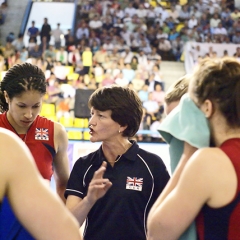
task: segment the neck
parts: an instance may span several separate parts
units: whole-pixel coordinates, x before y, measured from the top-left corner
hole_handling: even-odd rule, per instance
[[[115,163],[116,159],[118,159],[119,156],[121,156],[128,151],[128,150],[132,145],[132,144],[127,138],[126,140],[119,142],[115,143],[109,142],[103,142],[102,147],[103,152],[105,157],[111,165]]]
[[[228,131],[222,131],[213,133],[213,138],[215,146],[217,147],[221,146],[222,143],[229,139],[236,138],[240,138],[240,129],[238,128],[236,129],[232,129]]]
[[[233,128],[228,126],[225,119],[223,119],[220,117],[213,123],[212,121],[212,123],[210,122],[211,135],[213,140],[216,147],[218,147],[224,142],[229,139],[234,138],[240,138],[240,128]]]

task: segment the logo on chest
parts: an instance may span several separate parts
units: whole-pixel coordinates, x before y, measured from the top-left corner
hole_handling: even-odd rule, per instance
[[[36,128],[35,133],[35,140],[43,140],[48,141],[49,139],[49,133],[48,129],[44,128]]]
[[[142,191],[143,182],[143,178],[131,177],[127,177],[126,182],[126,189],[138,191]]]

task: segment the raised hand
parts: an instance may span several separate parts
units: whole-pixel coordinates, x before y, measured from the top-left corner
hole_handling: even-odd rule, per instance
[[[106,170],[107,164],[106,162],[103,162],[100,168],[96,171],[95,172],[91,181],[88,188],[88,192],[86,198],[87,201],[92,205],[94,205],[96,201],[105,195],[105,194],[112,185],[112,183],[107,179],[103,178],[103,175]]]

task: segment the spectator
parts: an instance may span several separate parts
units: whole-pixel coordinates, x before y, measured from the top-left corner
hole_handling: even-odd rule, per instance
[[[91,50],[93,54],[94,55],[100,48],[100,47],[97,42],[98,41],[93,41],[91,48]]]
[[[29,54],[27,48],[24,46],[20,52],[19,55],[19,57],[22,63],[26,62],[29,56]]]
[[[151,115],[147,113],[146,109],[143,106],[143,114],[139,129],[139,131],[146,130],[150,130],[150,126],[152,121]],[[139,134],[135,137],[137,137],[137,141],[144,141],[149,142],[151,141],[150,136],[150,134],[146,133],[148,134],[142,133],[144,134]]]
[[[135,72],[135,75],[132,81],[131,82],[133,86],[133,89],[137,92],[141,90],[145,84],[145,80],[143,80],[141,74],[139,72]]]
[[[216,37],[222,40],[224,36],[228,36],[226,35],[228,34],[226,28],[225,29],[220,21],[218,25],[213,31],[214,38],[215,37]]]
[[[157,16],[155,11],[154,10],[153,6],[150,4],[149,8],[147,12],[146,19],[146,23],[149,28],[151,26],[154,25],[155,20]]]
[[[152,98],[153,100],[158,102],[160,109],[161,107],[163,108],[164,103],[165,93],[162,88],[162,85],[159,83],[157,83],[156,85],[155,83],[154,90],[152,93]]]
[[[102,29],[104,29],[108,32],[111,32],[109,31],[113,28],[113,24],[110,17],[106,17],[105,20],[105,21],[102,26]]]
[[[125,79],[123,72],[121,71],[117,76],[115,80],[115,83],[120,86],[123,87],[127,87],[129,83],[129,81],[126,77]]]
[[[163,33],[163,28],[159,28],[157,34],[156,35],[156,39],[158,39],[158,40],[162,38],[168,39],[168,33],[164,32]]]
[[[139,55],[138,53],[136,56],[138,60],[138,66],[141,68],[147,65],[147,56],[143,49],[140,49]],[[136,67],[135,71],[137,69]]]
[[[82,58],[83,72],[82,70],[81,75],[89,74],[90,67],[92,67],[93,63],[91,48],[90,47],[86,47],[83,53],[82,54]]]
[[[106,72],[103,78],[101,85],[104,86],[109,86],[113,84],[114,84],[115,81],[112,75],[108,72]]]
[[[232,37],[232,42],[235,44],[240,44],[240,31],[237,31]]]
[[[19,33],[18,36],[19,37],[12,42],[12,46],[14,47],[16,52],[20,52],[24,46],[23,38],[23,34]]]
[[[96,63],[103,64],[106,60],[106,58],[108,54],[106,50],[105,50],[103,46],[100,46],[100,49],[97,51],[96,52],[93,57],[93,61]]]
[[[131,61],[130,66],[131,64],[131,69],[135,70],[134,71],[138,69],[138,57],[136,56],[134,56]]]
[[[115,11],[115,14],[117,18],[121,20],[121,23],[125,15],[124,10],[124,9],[120,4]]]
[[[15,34],[13,32],[9,32],[9,33],[6,38],[6,42],[9,43],[7,42],[12,43],[15,39]]]
[[[148,89],[148,85],[146,84],[144,84],[142,88],[142,90],[141,88],[138,92],[138,95],[140,99],[142,102],[142,103],[148,100],[148,93],[149,93]]]
[[[100,34],[101,29],[103,25],[102,21],[100,20],[98,15],[95,15],[93,19],[91,21],[90,19],[89,25],[90,29],[94,30],[98,36],[99,33]]]
[[[149,129],[152,133],[151,134],[151,142],[162,142],[162,138],[158,130],[162,121],[162,117],[161,113],[157,113],[155,118],[152,122]]]
[[[235,8],[233,12],[230,14],[231,18],[231,20],[232,18],[234,22],[235,21],[239,19],[240,17],[240,12],[238,8]]]
[[[43,54],[44,59],[50,58],[51,60],[55,62],[56,60],[56,51],[53,45],[49,45],[49,48],[45,50],[45,52]]]
[[[64,35],[63,36],[63,32],[60,28],[60,23],[57,23],[57,28],[52,31],[52,35],[54,40],[55,49],[60,49],[61,45],[61,42]]]
[[[135,71],[131,68],[131,64],[130,63],[126,63],[124,68],[122,69],[123,77],[129,81],[130,82],[132,81],[135,75]]]
[[[177,32],[175,27],[172,29],[171,30],[169,34],[168,40],[171,42],[175,40],[176,40],[176,39],[180,34],[181,33]]]
[[[103,50],[104,48],[107,52],[107,54],[111,54],[113,50],[114,46],[110,38],[107,38],[105,42],[106,43],[103,43],[102,47],[103,45]]]
[[[210,26],[212,33],[217,26],[218,28],[218,24],[222,21],[221,20],[218,15],[216,12],[210,20]]]
[[[191,17],[193,14],[197,20],[199,20],[204,12],[199,11],[197,7],[195,5],[192,10],[190,12]]]
[[[3,55],[0,54],[0,70],[1,72],[5,70],[5,60],[3,56]]]
[[[29,26],[27,33],[29,37],[29,43],[32,38],[36,44],[37,42],[37,37],[39,34],[39,30],[36,26],[35,28],[35,21],[32,21],[32,24],[30,28]]]
[[[68,50],[69,44],[70,46],[69,40],[71,36],[72,38],[71,29],[68,29],[66,34],[64,36],[65,41],[65,45],[67,48]]]
[[[91,47],[92,46],[94,41],[96,41],[98,46],[100,46],[102,44],[100,38],[99,38],[94,30],[91,30],[90,32],[90,36],[88,40],[89,40],[89,44],[87,44]]]
[[[82,22],[78,28],[76,32],[76,36],[77,40],[81,40],[83,37],[84,35],[88,40],[89,36],[89,30],[87,24],[84,22]]]
[[[80,54],[78,50],[74,45],[71,49],[71,50],[68,54],[68,63],[69,65],[74,67],[75,69],[77,65],[81,62],[81,58]]]
[[[66,118],[70,117],[70,99],[71,101],[70,97],[67,97],[63,99],[58,103],[56,113],[56,115],[59,122],[62,117]]]
[[[27,48],[28,52],[29,52],[33,50],[37,44],[34,39],[35,38],[30,38],[29,41]]]
[[[172,17],[175,23],[179,23],[178,16],[179,18],[179,13],[175,6],[176,5],[171,5],[169,13],[169,16]]]
[[[67,65],[68,63],[68,52],[66,51],[64,46],[61,46],[59,50],[56,51],[56,60],[57,62],[61,62],[62,65]]]
[[[152,46],[152,50],[151,52],[147,57],[149,60],[155,64],[156,64],[160,65],[161,61],[161,57],[157,52],[157,48],[153,47]]]
[[[163,61],[164,60],[171,60],[172,58],[172,49],[171,42],[168,40],[164,38],[160,38],[159,44],[158,47],[158,52],[161,56]]]
[[[104,70],[102,66],[100,65],[102,64],[96,63],[95,64],[93,67],[92,71],[96,81],[96,83],[101,83],[103,79],[104,75]]]
[[[48,97],[46,101],[48,103],[52,103],[58,106],[58,103],[62,100],[63,96],[61,89],[60,83],[58,79],[56,77],[54,73],[51,73],[51,74],[47,81],[47,89]]]
[[[187,20],[187,22],[190,18],[190,13],[187,8],[187,5],[183,5],[185,6],[182,6],[182,8],[179,14],[179,18],[178,18],[180,22],[183,22]]]
[[[41,43],[43,43],[47,45],[46,47],[45,45],[45,48],[48,47],[49,42],[51,37],[51,27],[48,22],[48,19],[46,18],[44,18],[44,22],[42,26],[40,34],[41,38]]]
[[[129,16],[131,18],[136,14],[136,10],[133,6],[133,3],[131,2],[130,1],[128,5],[125,9],[124,12],[125,16]]]
[[[43,53],[42,50],[41,50],[39,45],[37,43],[34,48],[30,51],[29,52],[29,57],[37,59],[37,58],[41,58]]]
[[[137,8],[135,14],[141,19],[145,19],[147,15],[147,10],[145,9],[143,4],[140,4],[138,10]]]
[[[198,21],[195,15],[191,15],[191,17],[188,21],[188,26],[191,30],[195,25],[196,27],[198,25]]]
[[[131,35],[130,30],[129,32],[126,26],[123,26],[122,31],[121,29],[120,35],[124,40],[129,47],[131,45],[130,38]]]
[[[143,103],[143,107],[146,108],[147,113],[150,114],[152,119],[155,119],[156,116],[159,112],[159,105],[157,101],[155,100],[153,100],[152,92],[149,92],[148,96],[148,100]]]
[[[179,36],[173,41],[172,42],[172,52],[175,57],[176,62],[177,61],[180,61],[181,56],[183,52],[184,44],[183,39],[182,41],[180,36]]]
[[[8,7],[7,2],[6,1],[2,3],[0,7],[0,25],[4,24],[5,23],[6,15],[7,17]]]
[[[8,70],[8,64],[7,60],[10,56],[15,55],[15,50],[11,43],[9,42],[7,42],[5,46],[5,48],[3,54],[4,58],[6,62],[6,70]]]
[[[165,8],[167,7],[163,5],[162,8],[163,9],[162,12],[161,17],[164,23],[164,21],[167,21],[167,18],[168,20],[170,16],[169,15],[168,9]]]
[[[163,10],[163,9],[162,5],[158,2],[156,2],[156,6],[154,7],[154,11],[156,15],[156,17],[158,17],[162,14]]]

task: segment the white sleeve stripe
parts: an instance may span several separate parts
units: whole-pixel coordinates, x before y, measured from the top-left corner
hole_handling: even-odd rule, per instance
[[[137,154],[138,156],[143,162],[147,168],[152,178],[152,188],[151,193],[145,208],[144,213],[144,228],[146,237],[147,237],[146,222],[146,211],[152,196],[154,189],[154,178],[152,173],[148,165],[144,159],[138,154]]]
[[[70,189],[66,189],[66,191],[75,192],[82,194],[84,193],[81,192],[76,190]]]
[[[86,171],[83,177],[83,186],[85,187],[86,186],[85,179],[86,176],[89,170],[92,166],[91,164],[88,169]]]

